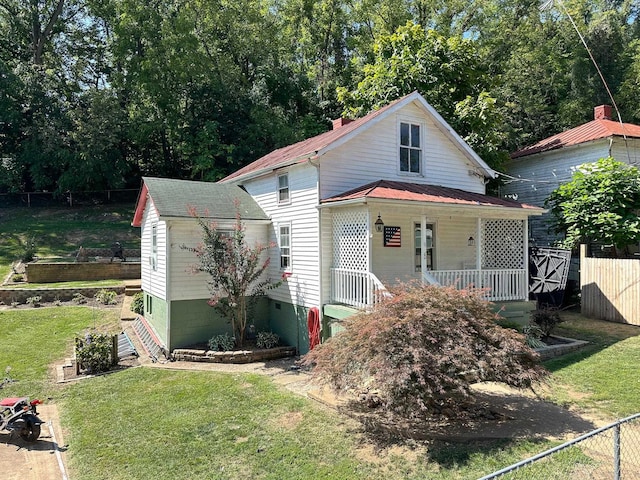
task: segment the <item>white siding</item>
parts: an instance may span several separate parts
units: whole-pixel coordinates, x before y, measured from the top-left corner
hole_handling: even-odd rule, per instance
[[[317,168],[307,164],[290,167],[277,173],[289,172],[290,203],[279,206],[277,202],[276,174],[270,175],[246,182],[244,186],[273,222],[269,230],[269,240],[277,245],[277,230],[280,223],[291,223],[291,276],[282,286],[269,292],[269,296],[274,299],[308,307],[318,306],[320,302],[319,271],[319,235],[318,226],[319,220],[317,186]],[[279,250],[277,246],[269,250],[271,261],[269,277],[275,280],[281,277]]]
[[[207,285],[208,275],[196,271],[197,259],[194,253],[182,246],[193,248],[202,242],[202,230],[195,219],[185,219],[183,220],[173,220],[169,222],[169,232],[170,246],[169,252],[171,265],[170,274],[172,288],[169,294],[171,300],[185,300],[209,298],[211,296]],[[244,222],[246,236],[245,239],[248,246],[253,246],[257,243],[267,244],[267,225],[258,225]],[[235,222],[218,222],[216,228],[232,230]]]
[[[327,198],[359,186],[382,179],[444,186],[485,194],[484,179],[468,172],[476,169],[455,144],[446,137],[426,115],[422,109],[414,104],[410,104],[396,114],[387,117],[373,125],[369,129],[321,157],[321,198]],[[400,174],[399,169],[398,125],[401,120],[421,124],[424,130],[422,138],[423,150],[423,175]]]
[[[166,223],[160,220],[152,200],[153,199],[149,199],[146,204],[141,227],[141,286],[144,291],[157,297],[165,300],[167,299],[166,240]],[[157,246],[156,269],[153,268],[152,239],[152,226],[157,224]]]

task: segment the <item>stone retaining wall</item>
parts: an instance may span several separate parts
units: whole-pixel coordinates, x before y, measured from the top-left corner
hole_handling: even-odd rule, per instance
[[[590,342],[563,337],[553,336],[559,339],[565,340],[567,343],[546,346],[535,350],[540,356],[540,361],[544,361],[561,356],[579,349],[588,344]]]
[[[56,300],[64,301],[68,301],[72,300],[76,294],[80,294],[88,298],[93,298],[98,291],[103,290],[107,290],[114,291],[118,294],[124,294],[124,286],[119,286],[115,287],[101,288],[93,287],[63,288],[52,288],[48,289],[44,288],[32,289],[16,289],[0,288],[0,303],[7,305],[11,305],[12,303],[25,304],[27,298],[40,296],[42,302],[52,302]]]
[[[256,362],[294,356],[296,352],[295,347],[279,347],[268,349],[253,350],[226,352],[198,350],[199,349],[175,349],[172,353],[175,360],[180,361],[205,362],[212,363],[227,363],[240,364]]]
[[[29,263],[25,265],[27,279],[29,283],[47,283],[71,281],[89,281],[113,279],[139,279],[141,275],[141,266],[139,262],[79,263]]]

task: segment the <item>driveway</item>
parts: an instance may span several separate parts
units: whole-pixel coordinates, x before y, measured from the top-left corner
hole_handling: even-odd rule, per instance
[[[38,408],[39,417],[47,423],[42,425],[42,430],[39,439],[33,443],[27,443],[17,436],[10,437],[8,433],[4,432],[0,433],[0,472],[3,480],[67,480],[64,452],[66,448],[63,441],[57,409],[55,405],[42,404]]]

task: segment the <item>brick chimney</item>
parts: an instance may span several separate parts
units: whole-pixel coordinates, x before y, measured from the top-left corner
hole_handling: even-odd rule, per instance
[[[335,130],[352,122],[353,120],[354,119],[343,118],[340,118],[332,120],[333,128],[332,126],[333,130]]]
[[[594,119],[596,120],[600,119],[607,120],[612,120],[612,107],[609,105],[599,105],[601,106],[596,106],[594,109]]]

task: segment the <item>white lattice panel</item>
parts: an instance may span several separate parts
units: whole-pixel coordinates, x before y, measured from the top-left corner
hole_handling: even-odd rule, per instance
[[[525,228],[524,221],[518,220],[495,219],[495,220],[482,220],[482,269],[506,269],[523,268],[524,264],[525,238]]]
[[[333,222],[334,268],[352,269],[362,271],[368,271],[368,265],[367,253],[368,249],[368,212],[362,208],[357,210],[334,210],[333,215]]]

